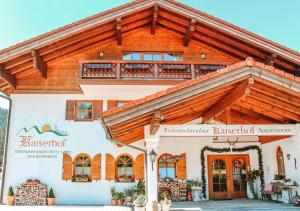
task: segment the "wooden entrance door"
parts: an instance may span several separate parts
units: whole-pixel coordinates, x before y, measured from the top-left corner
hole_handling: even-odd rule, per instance
[[[209,191],[209,195],[211,199],[226,199],[246,197],[247,195],[247,189],[246,172],[249,167],[249,155],[245,154],[235,155],[208,155],[208,173]]]

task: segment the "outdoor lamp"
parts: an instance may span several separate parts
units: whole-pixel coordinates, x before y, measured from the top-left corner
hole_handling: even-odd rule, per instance
[[[205,60],[206,58],[206,54],[205,53],[201,53],[200,55],[202,60]]]
[[[153,164],[155,161],[157,155],[156,152],[152,149],[153,150],[149,153],[149,157],[152,164],[152,172],[153,170]]]

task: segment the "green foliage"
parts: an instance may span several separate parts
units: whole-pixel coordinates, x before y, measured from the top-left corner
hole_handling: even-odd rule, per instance
[[[55,198],[55,196],[52,188],[51,187],[48,195],[48,198]]]
[[[143,180],[139,180],[136,187],[136,193],[139,195],[145,195],[145,182]]]
[[[138,195],[136,199],[135,199],[133,203],[134,207],[144,207],[146,203],[145,195],[141,194],[139,195]]]
[[[135,190],[132,188],[128,188],[124,190],[125,197],[133,197],[134,193]]]
[[[200,179],[197,178],[197,179],[190,180],[189,182],[191,187],[202,187],[202,181],[201,183]]]
[[[8,111],[9,110],[0,108],[0,167],[2,166],[3,162],[4,146],[5,138],[6,126]]]
[[[10,186],[8,191],[7,196],[14,196],[14,192],[12,186]]]
[[[118,200],[122,200],[122,202],[125,198],[125,194],[122,192],[117,192],[116,195],[116,199]]]
[[[112,199],[116,199],[117,198],[117,194],[116,189],[117,188],[113,187],[111,189],[110,187],[111,195]]]

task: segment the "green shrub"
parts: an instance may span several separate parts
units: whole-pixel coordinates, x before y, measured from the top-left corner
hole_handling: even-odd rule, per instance
[[[55,196],[52,188],[51,187],[48,195],[48,198],[55,198]]]
[[[14,196],[14,192],[12,186],[10,186],[8,191],[7,196]]]

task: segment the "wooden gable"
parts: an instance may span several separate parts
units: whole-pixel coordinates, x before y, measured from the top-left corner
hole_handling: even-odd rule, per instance
[[[133,50],[144,51],[144,50],[158,51],[152,44],[152,40],[159,40],[165,50],[174,47],[183,52],[191,50],[191,45],[197,44],[201,50],[210,49],[230,59],[221,60],[223,62],[243,60],[250,56],[258,61],[275,67],[292,74],[299,75],[300,57],[299,53],[265,39],[259,36],[182,4],[172,0],[138,0],[82,20],[0,51],[0,63],[1,67],[0,82],[0,89],[8,93],[17,92],[49,92],[80,93],[80,89],[77,85],[75,64],[79,60],[100,59],[97,55],[99,49],[106,44],[113,50],[106,53],[107,58],[120,59],[120,55],[116,55],[114,51]],[[162,28],[176,34],[176,45],[172,46],[173,39],[162,38],[159,33]],[[134,37],[138,35],[139,43],[147,44],[140,46],[137,50],[133,44]],[[192,59],[198,58],[199,51],[195,49],[195,54],[188,54],[187,59],[193,55],[198,55]],[[58,71],[59,68],[64,69],[68,63],[72,67],[66,71]],[[148,42],[142,42],[146,37]],[[95,53],[87,53],[91,50]],[[126,42],[127,38],[132,40]]]

